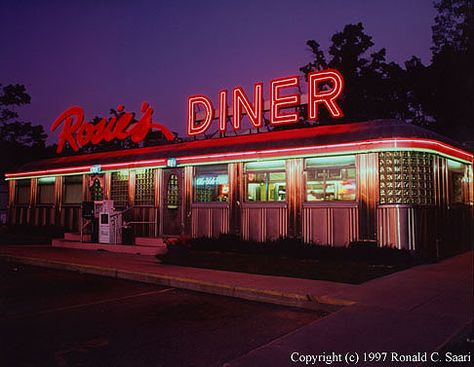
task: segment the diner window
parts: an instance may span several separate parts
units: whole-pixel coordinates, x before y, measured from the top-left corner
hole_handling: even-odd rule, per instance
[[[55,181],[55,177],[46,177],[42,178],[38,178],[38,204],[54,204],[54,195]]]
[[[246,163],[245,168],[246,196],[246,200],[250,202],[285,201],[286,199],[286,179],[285,160],[279,160],[277,161],[269,161]]]
[[[18,180],[16,181],[15,190],[15,200],[16,204],[21,205],[28,205],[30,202],[31,180],[27,179],[22,179],[24,180]]]
[[[225,163],[221,165],[199,166],[195,167],[194,180],[194,202],[228,202],[229,198],[229,188],[228,167]]]
[[[306,170],[305,174],[306,180],[306,201],[356,201],[356,176],[355,155],[349,155],[347,156],[326,157],[305,159]]]
[[[82,197],[83,183],[82,176],[78,175],[72,176],[65,176],[63,180],[63,202],[66,204],[77,204],[82,202]]]
[[[141,206],[150,205],[154,205],[155,199],[155,177],[153,169],[144,169],[142,170],[137,170],[136,173],[135,198],[135,205]]]
[[[114,202],[114,207],[126,207],[128,204],[128,188],[129,172],[126,170],[122,170],[124,171],[112,172],[111,179],[111,193],[110,197]]]
[[[463,204],[466,200],[463,189],[465,180],[465,164],[451,160],[448,160],[448,172],[449,200],[451,204]]]

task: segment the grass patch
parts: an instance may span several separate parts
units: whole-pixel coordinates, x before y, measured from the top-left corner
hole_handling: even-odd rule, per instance
[[[232,236],[222,236],[218,239],[199,238],[179,242],[170,246],[167,254],[158,256],[163,263],[202,268],[259,274],[323,280],[357,284],[407,268],[420,263],[422,260],[407,251],[383,247],[377,247],[375,243],[362,242],[354,243],[345,248],[305,244],[301,241],[293,239],[282,239],[262,244],[250,241],[244,241]]]

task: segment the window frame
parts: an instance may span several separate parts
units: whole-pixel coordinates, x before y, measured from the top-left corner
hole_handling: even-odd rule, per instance
[[[16,180],[15,185],[14,204],[17,206],[29,206],[31,202],[31,190],[32,180],[30,179],[18,179],[20,180]],[[28,201],[20,203],[18,199],[19,199],[19,186],[24,187],[28,187],[28,191],[27,200]],[[28,181],[28,184],[24,184],[20,185],[18,184],[22,181]]]
[[[55,194],[56,180],[55,180],[51,182],[41,182],[41,179],[38,179],[37,184],[37,190],[36,205],[39,206],[43,206],[47,207],[54,206],[55,204]],[[52,187],[52,197],[50,202],[42,202],[41,199],[42,194],[41,196],[42,191],[41,188],[43,186],[48,186]]]
[[[244,202],[247,204],[278,204],[276,203],[284,204],[288,203],[288,197],[287,193],[288,181],[286,165],[286,160],[278,159],[277,160],[273,160],[257,162],[245,162],[243,170],[244,182]],[[250,174],[265,174],[265,192],[266,200],[258,200],[252,201],[248,200],[248,184],[249,186],[248,175]],[[285,176],[285,200],[269,200],[269,194],[270,174],[272,173],[283,173]],[[247,164],[257,163],[280,162],[280,161],[284,162],[283,167],[266,168],[258,169],[253,168],[248,169]]]
[[[358,202],[358,188],[357,190],[359,184],[358,179],[359,176],[358,171],[357,159],[355,154],[341,154],[343,155],[338,155],[326,157],[307,157],[304,159],[303,170],[304,181],[303,186],[303,196],[304,194],[303,203],[306,204],[312,204],[310,205],[319,204],[323,204],[327,205],[330,204],[334,205],[335,204],[340,203],[340,205],[347,204],[354,204]],[[319,169],[316,166],[308,167],[308,160],[318,158],[339,158],[342,157],[353,157],[353,162],[355,173],[354,181],[355,183],[355,194],[353,200],[314,200],[308,200],[308,171]],[[343,166],[347,166],[347,164],[331,164],[333,165],[321,166],[330,169],[335,168]]]
[[[224,163],[222,164],[215,164],[211,165],[195,166],[193,170],[192,185],[192,205],[229,205],[230,199],[230,184],[229,163]],[[225,167],[225,175],[227,176],[227,185],[229,189],[227,196],[227,200],[225,201],[214,200],[210,201],[196,201],[197,195],[197,188],[196,181],[198,177],[197,170],[198,172],[199,168],[206,167],[210,169],[217,166],[218,167],[220,166]],[[210,176],[213,172],[209,172]],[[223,173],[217,173],[218,175]],[[223,168],[222,172],[224,171]]]
[[[464,163],[460,162],[454,160],[448,159],[447,164],[447,170],[448,198],[448,202],[450,206],[459,206],[468,204],[468,194],[466,191],[466,185],[464,181],[467,176],[468,178],[466,167],[468,166]],[[455,182],[454,177],[456,176],[461,177],[460,182],[461,197],[461,201],[454,201],[454,196]],[[457,169],[450,166],[452,164],[457,164],[461,167]]]
[[[69,176],[64,176],[62,182],[62,203],[60,204],[67,206],[76,206],[81,205],[81,204],[84,200],[83,195],[84,181],[84,177],[81,175],[73,175]],[[72,177],[77,178],[76,177],[80,178],[80,188],[81,196],[80,194],[81,200],[78,202],[67,202],[66,200],[67,194],[66,196],[67,192],[66,186],[68,185],[66,181],[69,179],[67,178],[74,178]],[[73,184],[79,186],[77,182]]]

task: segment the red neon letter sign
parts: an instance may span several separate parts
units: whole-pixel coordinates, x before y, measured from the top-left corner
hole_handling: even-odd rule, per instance
[[[280,90],[283,88],[294,87],[298,87],[300,81],[296,75],[291,77],[279,78],[271,81],[270,90],[270,123],[274,125],[294,123],[299,121],[299,112],[289,113],[284,114],[280,112],[281,109],[300,105],[300,94],[295,94],[280,96]]]
[[[259,128],[262,127],[263,115],[263,96],[262,91],[263,87],[263,83],[256,83],[254,86],[254,106],[253,109],[245,93],[241,87],[237,87],[233,89],[233,128],[236,130],[240,129],[241,120],[242,112],[242,106],[245,110],[250,121],[255,128]]]
[[[70,145],[73,150],[77,151],[79,147],[90,143],[97,144],[104,140],[109,141],[114,139],[123,140],[130,137],[133,142],[137,143],[143,140],[151,129],[155,128],[161,130],[165,138],[170,141],[174,139],[174,134],[161,124],[152,122],[152,118],[153,110],[147,102],[143,102],[141,110],[142,115],[136,123],[133,123],[133,114],[130,112],[121,113],[120,118],[112,117],[107,121],[104,117],[96,124],[84,121],[84,112],[82,108],[75,106],[68,109],[61,114],[53,123],[50,130],[53,132],[62,124],[64,124],[60,134],[58,142],[57,153],[62,151],[66,142]],[[118,106],[118,112],[123,112],[123,106]]]
[[[343,91],[344,83],[342,75],[336,70],[332,69],[328,69],[323,71],[318,71],[308,74],[308,120],[318,120],[318,104],[323,103],[329,111],[332,117],[338,118],[343,117],[342,111],[335,101]],[[324,82],[332,82],[332,89],[321,91],[318,90],[318,85]]]
[[[196,95],[188,98],[188,118],[187,133],[191,136],[200,134],[205,132],[209,127],[213,119],[213,115],[214,111],[211,100],[207,97],[203,95]],[[199,104],[203,106],[205,111],[205,117],[199,125],[195,126],[195,106]]]
[[[219,131],[221,132],[225,132],[226,128],[227,112],[228,107],[227,104],[227,90],[221,90],[219,94]]]

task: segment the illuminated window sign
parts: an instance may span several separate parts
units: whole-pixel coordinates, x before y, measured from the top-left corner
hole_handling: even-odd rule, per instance
[[[195,167],[194,186],[194,202],[228,202],[229,190],[229,181],[227,169],[227,164],[219,165],[201,166]]]
[[[288,88],[294,90],[300,87],[299,77],[295,76],[274,79],[270,83],[270,99],[269,104],[266,108],[263,98],[263,82],[254,83],[253,96],[249,96],[242,87],[234,87],[231,94],[226,90],[220,91],[218,97],[218,108],[215,110],[210,98],[204,95],[196,95],[188,97],[187,135],[193,136],[205,133],[210,127],[213,120],[218,119],[218,130],[222,132],[226,131],[226,122],[229,114],[228,101],[228,94],[232,95],[232,106],[230,110],[232,115],[232,126],[235,131],[241,129],[241,117],[245,114],[248,118],[252,127],[257,128],[262,127],[264,110],[270,110],[270,116],[269,121],[270,125],[279,125],[296,123],[300,120],[299,111],[290,112],[286,109],[302,105],[301,96],[296,93],[288,93]],[[308,74],[308,92],[307,96],[308,112],[307,120],[318,120],[320,106],[325,107],[333,118],[343,118],[343,113],[336,100],[343,93],[344,81],[342,76],[337,70],[329,69],[321,71],[316,71]],[[201,113],[195,113],[199,109]]]

